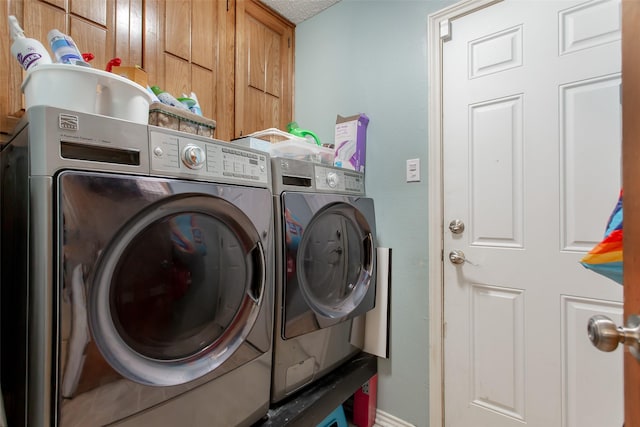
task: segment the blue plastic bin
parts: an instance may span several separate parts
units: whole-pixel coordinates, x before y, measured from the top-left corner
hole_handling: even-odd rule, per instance
[[[348,427],[344,411],[342,405],[340,405],[320,423],[317,427]]]

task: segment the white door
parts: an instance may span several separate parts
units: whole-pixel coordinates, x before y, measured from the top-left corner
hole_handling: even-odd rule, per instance
[[[623,421],[622,349],[609,353],[595,352],[587,337],[586,323],[593,314],[604,314],[622,324],[622,286],[583,268],[578,260],[600,240],[620,189],[620,1],[505,1],[451,21],[451,39],[443,43],[443,97],[444,307],[445,423],[446,427],[563,426],[588,427],[621,426]],[[448,259],[453,250],[463,251],[466,262],[456,265]],[[447,228],[452,220],[464,222],[464,230],[456,234]]]

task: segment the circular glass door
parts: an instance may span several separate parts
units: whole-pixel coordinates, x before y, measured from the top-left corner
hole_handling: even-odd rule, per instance
[[[305,229],[298,247],[296,264],[299,285],[306,302],[316,313],[329,318],[339,318],[347,316],[362,302],[368,290],[373,270],[373,251],[372,232],[364,216],[354,207],[346,203],[334,203],[317,212]]]
[[[264,290],[265,270],[263,251],[258,233],[244,213],[225,200],[210,196],[193,195],[168,199],[145,210],[126,224],[101,256],[89,297],[91,326],[96,343],[109,363],[125,377],[144,384],[157,385],[176,385],[201,377],[223,363],[244,341],[256,319]]]

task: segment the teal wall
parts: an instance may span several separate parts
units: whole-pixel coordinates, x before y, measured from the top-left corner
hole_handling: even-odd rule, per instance
[[[437,207],[428,207],[428,144],[427,31],[428,15],[454,2],[441,0],[342,0],[314,17],[299,24],[296,29],[295,90],[295,119],[301,128],[314,130],[323,142],[332,142],[336,115],[348,116],[364,112],[370,119],[367,135],[366,174],[366,192],[374,198],[377,218],[377,242],[379,246],[392,248],[391,359],[379,362],[378,408],[417,426],[429,426],[429,400],[428,245],[428,230],[428,209]],[[422,181],[410,183],[406,182],[406,159],[420,158]]]

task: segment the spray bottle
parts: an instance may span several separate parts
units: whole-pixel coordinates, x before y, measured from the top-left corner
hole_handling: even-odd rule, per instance
[[[72,38],[56,29],[52,29],[47,36],[48,37],[51,49],[55,56],[58,63],[78,65],[89,67],[92,66],[84,60],[82,55]]]
[[[320,146],[322,144],[316,134],[309,130],[300,129],[297,122],[291,122],[287,124],[287,129],[290,134],[300,137],[305,138],[309,136],[315,140],[315,143]]]
[[[181,109],[188,110],[188,108],[169,93],[161,89],[157,86],[152,86],[151,89],[160,101],[161,103]]]
[[[203,115],[199,103],[198,99],[195,93],[191,92],[189,96],[183,93],[183,97],[178,99],[182,102],[185,103],[184,99],[190,100],[184,105],[187,105],[188,109],[193,113],[198,115],[201,116]]]
[[[25,70],[30,71],[39,65],[52,63],[51,58],[46,48],[37,40],[25,37],[24,32],[15,16],[11,15],[8,17],[11,36],[13,43],[11,47],[11,52]]]

